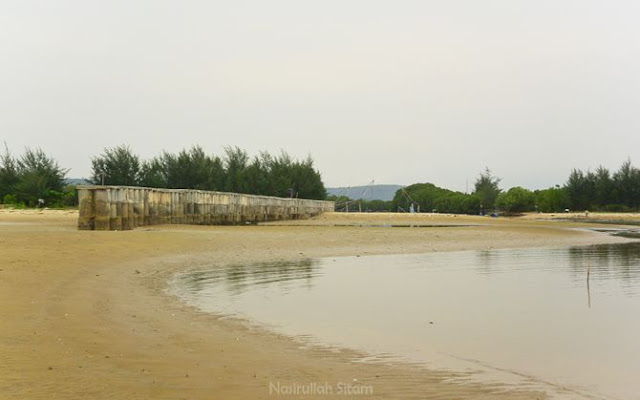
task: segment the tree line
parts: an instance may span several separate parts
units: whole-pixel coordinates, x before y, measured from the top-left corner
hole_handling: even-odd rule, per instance
[[[149,160],[142,160],[127,146],[123,145],[112,148],[105,148],[101,154],[91,159],[92,174],[88,181],[93,184],[139,186],[162,188],[177,188],[232,192],[283,197],[297,197],[311,199],[324,199],[327,193],[320,174],[315,168],[311,156],[299,161],[283,151],[276,156],[263,151],[252,159],[247,152],[237,147],[225,147],[223,157],[206,154],[202,147],[196,146],[183,150],[176,154],[166,152]],[[14,158],[6,145],[4,152],[0,157],[0,202],[15,207],[64,207],[77,205],[77,192],[74,185],[66,184],[67,169],[62,168],[54,158],[46,154],[40,149],[27,148],[21,156]]]
[[[68,171],[60,166],[55,159],[47,155],[40,149],[33,149],[27,148],[20,157],[14,157],[5,145],[4,153],[0,157],[0,200],[4,204],[10,204],[23,207],[27,206],[32,207],[45,204],[53,207],[72,206],[77,204],[77,196],[74,188],[65,184],[65,177]]]
[[[91,183],[96,184],[211,190],[283,197],[297,196],[301,198],[322,199],[326,197],[325,186],[310,156],[302,160],[295,159],[284,152],[274,156],[264,151],[252,158],[245,151],[237,147],[225,147],[223,156],[207,155],[201,146],[194,146],[174,154],[166,152],[149,160],[141,160],[127,145],[104,149],[102,153],[91,160],[92,168]],[[337,209],[353,211],[412,211],[475,214],[492,213],[496,211],[514,213],[535,211],[546,212],[561,212],[567,209],[623,212],[640,210],[640,171],[628,159],[614,173],[601,166],[594,171],[572,170],[565,184],[533,191],[517,186],[505,191],[499,187],[500,181],[487,167],[476,179],[473,192],[465,193],[442,188],[430,183],[417,183],[398,190],[392,201],[370,200],[356,200],[332,196],[327,199],[337,201]],[[65,184],[68,170],[61,167],[56,160],[39,149],[26,148],[22,155],[14,157],[5,145],[4,153],[0,157],[0,201],[5,204],[34,207],[43,204],[50,207],[77,206],[77,195],[74,186]]]
[[[162,188],[210,190],[282,197],[297,197],[309,199],[325,199],[326,191],[319,171],[315,169],[313,160],[310,156],[302,160],[295,159],[283,151],[276,156],[263,151],[252,159],[246,151],[236,147],[225,147],[223,156],[208,155],[200,145],[185,149],[176,154],[165,152],[149,160],[142,160],[127,146],[120,146],[113,148],[105,148],[102,154],[92,159],[92,169],[91,184],[139,186]]]
[[[630,160],[625,160],[618,169],[612,173],[608,169],[601,166],[594,171],[573,169],[564,185],[532,192],[518,186],[498,195],[495,206],[496,208],[510,212],[538,211],[547,212],[560,212],[566,210],[623,212],[640,211],[640,169],[633,166]]]
[[[571,173],[565,187],[567,196],[572,207],[576,209],[583,209],[609,211],[631,211],[640,209],[640,170],[632,165],[631,161],[627,159],[618,170],[612,173],[607,169],[601,166],[594,171],[583,171],[574,169]]]
[[[493,210],[494,204],[501,191],[498,186],[500,179],[493,176],[488,167],[476,180],[474,193],[468,194],[439,187],[431,183],[418,183],[399,189],[392,200],[388,201],[374,200],[353,200],[343,196],[338,197],[334,196],[328,198],[336,202],[338,211],[356,211],[360,210],[371,212],[432,212],[466,214],[477,214]]]
[[[412,211],[469,214],[481,214],[498,212],[515,213],[536,211],[543,212],[562,212],[568,209],[573,210],[611,211],[615,212],[640,211],[640,170],[632,165],[631,160],[626,160],[618,170],[612,173],[604,167],[599,167],[594,171],[572,170],[564,186],[557,185],[546,189],[533,191],[519,186],[513,187],[505,191],[499,187],[500,180],[487,167],[476,179],[473,192],[465,193],[442,188],[430,183],[417,183],[398,190],[392,201],[370,201],[349,199],[344,196],[329,198],[337,202],[339,210],[344,211],[349,207],[351,212],[357,210],[378,212],[383,211]]]

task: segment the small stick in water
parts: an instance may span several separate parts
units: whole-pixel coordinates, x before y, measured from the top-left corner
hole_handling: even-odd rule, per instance
[[[587,264],[587,276],[586,280],[587,286],[588,304],[588,308],[591,308],[590,286],[590,274],[591,266],[589,261]]]

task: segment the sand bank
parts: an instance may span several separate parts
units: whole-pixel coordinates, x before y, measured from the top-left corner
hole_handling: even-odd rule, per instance
[[[197,399],[228,398],[247,399],[279,397],[270,392],[270,384],[349,383],[372,386],[374,394],[365,398],[497,399],[527,399],[544,398],[543,394],[500,385],[460,384],[451,374],[403,365],[353,363],[360,355],[347,350],[301,349],[295,341],[259,330],[250,329],[237,322],[199,313],[164,294],[166,278],[176,271],[204,264],[215,265],[271,259],[284,259],[365,254],[385,254],[535,246],[557,246],[622,241],[626,240],[585,231],[568,229],[582,224],[534,220],[431,215],[363,214],[327,214],[310,221],[260,226],[159,226],[124,232],[77,232],[75,211],[22,211],[0,210],[0,379],[0,399],[103,399]],[[369,227],[404,223],[428,225],[477,225],[464,227],[404,228]]]

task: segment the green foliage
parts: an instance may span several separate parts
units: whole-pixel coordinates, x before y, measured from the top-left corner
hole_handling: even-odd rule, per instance
[[[16,160],[12,157],[5,142],[5,152],[0,158],[0,198],[4,198],[6,195],[14,193],[15,187],[19,180],[18,171],[18,166]],[[10,203],[4,202],[6,204],[14,204],[16,201]]]
[[[104,184],[212,190],[285,197],[292,195],[302,198],[325,199],[326,191],[319,172],[315,169],[311,156],[301,161],[294,159],[284,152],[276,156],[264,152],[251,159],[245,151],[237,147],[226,147],[224,157],[207,155],[199,145],[175,154],[166,153],[143,163],[126,145],[107,149],[92,161],[92,183]],[[533,192],[517,186],[504,193],[499,188],[500,179],[493,176],[488,167],[476,180],[474,194],[467,194],[438,187],[430,183],[415,184],[399,190],[391,202],[355,200],[340,197],[331,199],[351,210],[374,211],[388,211],[409,210],[412,204],[423,212],[463,213],[472,214],[492,210],[494,206],[509,212],[522,212],[536,209],[543,212],[560,212],[567,208],[575,210],[636,211],[640,209],[640,171],[627,159],[614,174],[602,166],[593,171],[572,170],[565,185]],[[21,158],[13,158],[5,144],[5,152],[0,157],[0,198],[4,204],[36,206],[41,198],[47,206],[64,207],[77,205],[76,187],[63,185],[67,171],[40,149],[32,150],[27,148]]]
[[[78,196],[76,186],[72,185],[67,185],[63,187],[61,192],[52,191],[53,203],[49,206],[56,208],[61,208],[74,207],[78,206]]]
[[[347,196],[343,195],[337,196],[339,195],[328,195],[326,198],[327,200],[336,202],[337,203],[343,203],[349,201],[353,201]]]
[[[137,186],[139,182],[140,168],[140,161],[138,156],[132,153],[131,149],[125,145],[112,148],[106,148],[101,155],[92,159],[92,176],[90,180],[93,184]]]
[[[254,194],[263,195],[274,192],[276,192],[269,186],[273,184],[271,169],[273,158],[267,153],[261,153],[260,155],[255,157],[252,161],[246,168],[243,174],[243,176],[247,186],[251,188]]]
[[[25,209],[27,205],[23,202],[19,202],[17,196],[14,194],[7,194],[3,197],[2,202],[3,204],[12,208],[21,209]]]
[[[481,210],[490,210],[494,208],[494,204],[501,191],[499,187],[500,178],[494,177],[488,167],[486,167],[484,172],[480,174],[475,183],[475,189],[474,194],[479,199]]]
[[[153,161],[156,167],[166,184],[159,187],[178,188],[185,188],[203,190],[223,190],[224,174],[224,170],[221,160],[217,157],[212,157],[206,154],[201,146],[193,146],[191,149],[182,151],[176,155],[164,153],[162,157]]]
[[[247,193],[248,191],[247,182],[245,178],[245,173],[248,166],[249,156],[245,151],[237,147],[225,147],[224,165],[226,170],[226,176],[224,190],[228,192]]]
[[[165,170],[163,160],[160,158],[155,158],[151,160],[143,162],[140,168],[138,185],[144,187],[165,188],[169,187],[167,180],[167,171]]]
[[[617,201],[614,203],[622,204],[632,209],[636,209],[640,208],[640,170],[632,165],[630,160],[626,160],[614,174],[613,179],[615,190],[614,194]]]
[[[337,202],[337,209],[345,209],[348,203],[350,212],[357,209],[358,204],[362,205],[362,210],[399,211],[408,211],[412,204],[423,212],[463,213],[472,214],[490,212],[495,207],[504,211],[516,213],[537,210],[541,212],[562,212],[566,209],[620,212],[640,211],[640,169],[633,166],[630,160],[626,160],[614,174],[602,166],[593,171],[572,170],[565,185],[532,192],[522,187],[514,187],[503,193],[499,187],[500,179],[493,176],[487,167],[476,181],[474,193],[470,195],[441,188],[429,183],[414,184],[398,191],[390,204],[364,205],[365,202],[339,198],[329,198]]]
[[[632,165],[630,160],[626,160],[613,175],[603,167],[598,167],[595,172],[589,171],[585,172],[575,169],[571,173],[565,187],[568,198],[569,208],[576,210],[636,210],[640,209],[640,170]]]
[[[361,204],[363,211],[372,212],[391,212],[394,210],[392,201],[375,200],[371,200],[365,201],[363,200]]]
[[[610,212],[629,212],[634,211],[631,209],[627,206],[623,204],[609,204],[602,207],[601,211]]]
[[[202,147],[198,146],[183,150],[177,154],[165,153],[149,161],[140,162],[138,157],[132,154],[128,147],[122,146],[113,149],[106,149],[102,155],[93,159],[93,183],[100,184],[104,175],[105,184],[111,184],[167,188],[178,188],[220,191],[287,197],[292,193],[297,197],[313,199],[324,199],[327,195],[319,172],[315,169],[311,158],[300,161],[294,159],[284,152],[275,157],[263,152],[252,160],[244,150],[237,147],[226,147],[224,157],[211,156],[205,153]]]
[[[535,210],[535,196],[533,192],[527,189],[520,187],[514,187],[505,192],[503,192],[498,195],[495,203],[495,207],[500,210],[512,213],[531,211]]]
[[[40,149],[32,150],[27,148],[21,158],[17,160],[18,172],[18,181],[14,186],[15,193],[19,202],[23,202],[32,207],[38,205],[38,200],[43,199],[46,205],[50,204],[56,201],[57,197],[57,192],[62,192],[64,183],[64,178],[67,172],[67,170],[61,168],[55,160],[47,155]]]
[[[343,195],[338,196],[334,195],[328,195],[327,200],[336,202],[336,211],[351,211],[374,212],[392,212],[395,210],[393,201],[352,199],[347,196]]]
[[[594,174],[589,173],[588,178],[592,191],[593,201],[600,207],[609,203],[612,197],[615,197],[615,183],[611,177],[609,171],[601,166],[596,169]]]
[[[6,205],[13,205],[18,203],[18,200],[16,195],[12,194],[5,194],[3,197],[2,203]]]
[[[535,203],[538,211],[547,213],[556,212],[563,212],[565,209],[570,207],[569,197],[565,188],[555,187],[552,188],[541,190],[534,192],[535,198]]]
[[[40,149],[34,150],[27,148],[22,156],[18,159],[13,158],[5,143],[5,152],[0,158],[0,197],[3,203],[20,208],[39,205],[38,200],[42,199],[48,205],[56,202],[63,187],[63,182],[67,171],[61,168],[54,159],[48,156]]]
[[[298,161],[294,162],[290,171],[288,186],[292,188],[296,197],[315,199],[322,199],[326,198],[326,190],[321,178],[320,174],[314,167],[311,157],[299,162]]]
[[[573,169],[565,186],[565,189],[567,193],[571,207],[569,208],[584,210],[591,208],[591,202],[592,200],[591,195],[594,191],[592,183],[582,171],[575,169]]]
[[[438,187],[430,183],[420,183],[411,185],[397,191],[392,202],[394,210],[409,210],[412,202],[416,208],[419,204],[421,212],[430,212],[434,211],[444,213],[475,214],[480,213],[480,200],[478,196],[474,195],[466,194]]]

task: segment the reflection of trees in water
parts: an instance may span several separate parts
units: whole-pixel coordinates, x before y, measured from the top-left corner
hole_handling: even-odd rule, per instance
[[[248,264],[234,264],[227,267],[220,267],[202,271],[195,271],[181,276],[182,283],[191,291],[199,291],[217,284],[224,283],[226,290],[234,294],[239,294],[250,286],[276,284],[285,288],[289,285],[303,280],[310,286],[312,279],[319,275],[318,261],[313,259],[305,259],[297,261],[273,261]]]
[[[582,283],[587,276],[587,271],[590,267],[591,279],[618,280],[626,286],[636,286],[640,284],[640,242],[632,242],[630,243],[594,245],[590,246],[577,246],[566,249],[562,248],[501,249],[491,250],[481,250],[474,252],[473,264],[477,273],[485,275],[490,275],[521,270],[545,270],[564,274],[569,273],[574,281]]]
[[[515,249],[499,249],[477,250],[472,253],[474,257],[472,261],[477,273],[485,275],[492,275],[500,273],[507,273],[525,269],[530,269],[538,265],[536,260],[543,258],[546,259],[553,257],[553,252],[558,250],[544,248],[540,249],[534,248]]]
[[[590,266],[591,274],[591,278],[608,279],[618,279],[622,281],[626,284],[636,283],[640,281],[640,243],[625,243],[621,244],[607,244],[588,246],[573,247],[568,250],[570,267],[576,278],[583,279],[586,275],[586,271]]]
[[[475,253],[476,257],[475,263],[479,273],[488,275],[494,273],[494,267],[496,263],[498,255],[495,250],[479,250]]]

